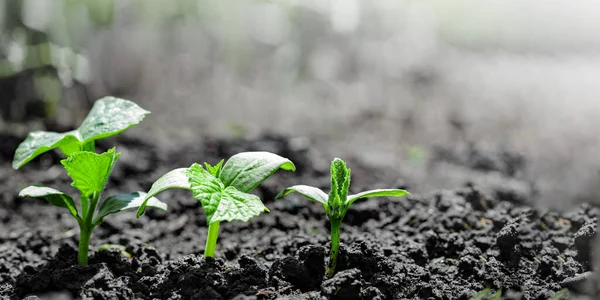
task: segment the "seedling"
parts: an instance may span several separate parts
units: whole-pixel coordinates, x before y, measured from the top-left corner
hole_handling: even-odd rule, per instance
[[[50,132],[46,131],[37,131],[31,132],[25,140],[17,148],[12,165],[14,169],[18,169],[41,154],[49,151],[58,148],[67,156],[79,151],[95,151],[95,140],[104,138],[116,135],[137,124],[150,112],[143,109],[131,101],[108,96],[96,101],[86,118],[78,129],[63,133]]]
[[[238,220],[245,222],[265,211],[269,211],[264,205],[259,197],[249,193],[256,187],[279,169],[295,171],[295,166],[290,160],[269,152],[245,152],[234,155],[223,165],[224,159],[214,166],[204,162],[206,169],[195,162],[190,168],[181,168],[170,171],[158,179],[152,186],[146,197],[150,198],[167,189],[176,188],[191,190],[195,199],[199,200],[206,214],[208,233],[204,255],[206,257],[214,257],[220,222]],[[138,209],[138,217],[142,215],[146,205],[146,201]]]
[[[339,250],[341,223],[349,207],[358,199],[373,197],[397,197],[409,195],[407,191],[399,189],[380,189],[367,191],[352,195],[348,195],[350,180],[350,169],[346,167],[346,162],[336,157],[332,162],[331,169],[331,191],[328,195],[320,189],[315,187],[303,185],[298,185],[287,188],[276,196],[277,200],[293,192],[297,192],[310,200],[321,203],[324,207],[328,218],[331,224],[331,239],[330,262],[325,274],[331,276],[334,274],[337,263],[337,258]]]
[[[147,200],[146,193],[138,192],[111,196],[103,200],[97,211],[98,203],[109,176],[120,154],[115,152],[115,147],[102,154],[98,154],[81,150],[60,161],[73,181],[72,185],[80,191],[80,209],[79,211],[72,197],[67,194],[52,188],[46,187],[29,186],[19,193],[19,197],[43,198],[55,206],[67,208],[72,216],[77,220],[80,228],[80,236],[78,254],[78,264],[88,264],[88,250],[93,229],[101,223],[107,215],[134,208],[138,208],[142,203],[158,209],[166,210],[168,205],[152,197]]]

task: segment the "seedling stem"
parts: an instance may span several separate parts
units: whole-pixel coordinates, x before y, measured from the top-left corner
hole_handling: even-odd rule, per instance
[[[83,144],[81,151],[95,152],[95,141],[90,141]]]
[[[330,277],[334,274],[337,264],[337,257],[339,252],[340,236],[340,229],[342,220],[335,219],[331,221],[331,241],[330,258],[329,265],[326,271],[326,276]]]
[[[78,264],[88,264],[88,250],[92,232],[95,225],[93,222],[94,213],[101,193],[94,192],[91,196],[87,201],[82,201],[83,205],[84,203],[89,201],[89,206],[83,215],[86,216],[82,225],[80,222],[80,236],[78,256]],[[86,198],[87,197],[82,197],[82,200]]]
[[[204,256],[207,257],[214,257],[218,235],[220,223],[220,221],[217,221],[210,224],[209,223],[208,233],[205,250]]]

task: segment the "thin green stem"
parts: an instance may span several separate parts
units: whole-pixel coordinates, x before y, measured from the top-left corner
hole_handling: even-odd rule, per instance
[[[80,238],[78,252],[78,264],[88,264],[88,251],[93,229],[95,226],[93,223],[93,219],[98,201],[100,193],[95,193],[88,199],[89,203],[89,207],[87,209],[83,208],[83,223],[80,227]]]
[[[88,263],[88,255],[89,245],[91,237],[91,230],[87,230],[86,228],[80,227],[80,236],[78,252],[78,264],[85,265],[89,264]]]
[[[206,243],[204,256],[207,257],[214,257],[218,235],[219,228],[220,222],[214,222],[210,224],[209,224],[207,240]]]
[[[331,225],[331,243],[330,258],[329,265],[326,271],[326,276],[330,277],[334,275],[337,264],[337,260],[339,252],[340,234],[341,220],[335,219],[330,221]]]

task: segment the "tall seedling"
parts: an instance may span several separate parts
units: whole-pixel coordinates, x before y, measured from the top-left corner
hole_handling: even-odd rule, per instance
[[[85,265],[88,260],[88,251],[92,230],[100,223],[106,215],[130,208],[137,208],[146,198],[144,193],[138,192],[113,196],[105,199],[94,217],[101,193],[119,155],[112,149],[100,155],[94,153],[96,140],[116,135],[137,124],[150,112],[143,109],[131,101],[108,96],[97,101],[78,129],[63,133],[40,131],[31,132],[16,150],[12,166],[17,169],[23,166],[41,154],[54,149],[59,148],[68,158],[61,161],[66,170],[73,180],[73,185],[81,191],[80,212],[71,196],[51,188],[31,186],[21,191],[19,195],[23,197],[42,198],[56,206],[67,208],[72,216],[76,218],[80,228],[80,234],[78,262]],[[153,197],[149,202],[151,206],[166,210],[166,205]]]

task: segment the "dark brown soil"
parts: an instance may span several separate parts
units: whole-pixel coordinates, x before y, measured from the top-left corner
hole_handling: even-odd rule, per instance
[[[533,192],[521,188],[529,184],[514,177],[525,162],[518,155],[504,151],[482,152],[474,148],[465,153],[442,149],[429,163],[444,162],[466,166],[477,176],[499,174],[500,183],[493,188],[465,183],[453,190],[434,191],[398,199],[370,199],[357,203],[349,210],[342,227],[342,245],[337,273],[331,278],[323,278],[329,244],[329,224],[320,205],[292,195],[276,202],[271,199],[286,186],[297,184],[315,185],[327,190],[329,185],[328,169],[331,158],[304,147],[291,146],[285,137],[268,136],[252,141],[208,140],[186,146],[173,153],[166,153],[140,141],[124,137],[100,143],[100,150],[115,144],[122,155],[107,187],[107,194],[149,189],[152,182],[167,171],[199,161],[216,162],[240,151],[265,150],[290,158],[297,165],[297,173],[279,171],[256,190],[271,211],[244,223],[234,222],[221,224],[216,260],[202,257],[207,228],[200,204],[186,191],[168,191],[158,197],[170,204],[168,213],[150,210],[138,220],[133,212],[110,216],[94,233],[91,245],[117,244],[125,247],[124,251],[115,248],[91,252],[90,266],[76,266],[77,225],[66,210],[53,207],[40,200],[17,198],[18,190],[30,184],[40,184],[74,192],[56,154],[45,154],[17,172],[9,166],[15,149],[22,138],[5,134],[0,137],[0,294],[9,299],[19,299],[34,295],[42,298],[79,299],[468,299],[487,287],[502,290],[503,299],[548,299],[565,287],[571,288],[571,296],[579,292],[592,293],[585,285],[590,267],[590,242],[596,231],[597,209],[584,205],[563,213],[536,210],[525,204]],[[410,178],[382,177],[390,170],[374,170],[346,157],[353,173],[352,192],[381,187],[408,188],[412,186],[398,186],[397,182],[411,182]]]

